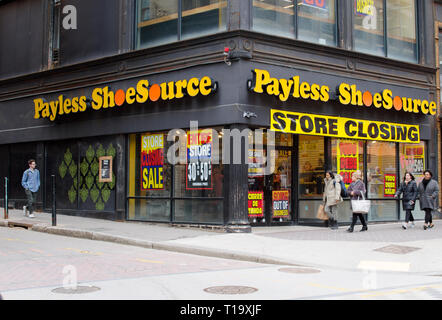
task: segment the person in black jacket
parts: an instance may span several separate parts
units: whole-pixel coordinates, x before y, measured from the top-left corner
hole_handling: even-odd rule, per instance
[[[414,218],[412,212],[415,208],[415,203],[418,196],[418,189],[417,185],[415,181],[415,177],[410,173],[406,171],[404,179],[395,195],[395,199],[399,197],[401,193],[403,194],[402,201],[403,208],[406,212],[405,222],[403,223],[402,227],[405,231],[409,225],[409,222],[411,222],[411,227],[414,227]]]

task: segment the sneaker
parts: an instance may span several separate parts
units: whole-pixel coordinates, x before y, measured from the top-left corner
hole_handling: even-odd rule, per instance
[[[26,206],[23,206],[23,215],[26,216],[27,216],[27,213]]]
[[[402,227],[405,231],[407,228],[407,224],[403,223],[402,226]]]
[[[429,229],[430,227],[430,229],[434,227],[434,224],[432,222],[428,227]]]
[[[30,214],[29,217],[31,218],[35,218],[34,214]]]
[[[427,230],[428,227],[425,223],[423,227],[425,231],[426,230]]]

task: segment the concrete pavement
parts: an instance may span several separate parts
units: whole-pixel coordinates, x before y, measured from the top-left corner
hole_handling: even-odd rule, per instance
[[[173,227],[166,224],[158,224],[135,222],[120,222],[71,216],[57,215],[57,227],[51,227],[51,215],[47,213],[36,213],[36,219],[25,218],[20,210],[10,210],[8,220],[0,219],[0,226],[13,226],[29,224],[29,230],[101,241],[106,241],[155,249],[255,262],[282,265],[297,265],[321,268],[334,268],[342,270],[362,270],[384,272],[401,272],[426,275],[442,275],[442,221],[434,220],[435,228],[424,231],[422,227],[423,222],[417,222],[414,229],[403,230],[400,223],[377,224],[369,225],[369,232],[359,232],[360,227],[356,227],[353,234],[346,233],[346,226],[334,231],[324,228],[300,226],[278,227],[260,227],[252,228],[252,233],[246,234],[224,233],[219,231],[204,230],[195,228]]]

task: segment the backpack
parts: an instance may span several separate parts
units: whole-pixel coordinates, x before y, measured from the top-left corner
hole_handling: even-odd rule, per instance
[[[347,191],[347,190],[343,181],[341,179],[340,181],[341,190],[340,194],[342,198],[346,197],[348,196]],[[335,187],[335,181],[333,182],[334,184]]]

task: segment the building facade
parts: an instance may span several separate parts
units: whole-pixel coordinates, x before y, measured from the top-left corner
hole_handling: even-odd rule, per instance
[[[105,219],[219,225],[235,231],[249,231],[251,225],[317,224],[316,211],[321,201],[325,169],[339,173],[348,187],[353,171],[361,169],[372,205],[368,221],[396,221],[404,217],[400,203],[392,197],[407,170],[420,181],[426,168],[439,175],[437,71],[435,24],[436,9],[433,1],[399,0],[346,1],[342,0],[121,0],[71,1],[17,0],[0,3],[0,176],[9,178],[9,199],[18,209],[26,200],[19,181],[29,158],[35,158],[43,176],[38,207],[48,211],[52,206],[51,175],[56,177],[57,212]],[[350,222],[349,201],[340,206],[339,221]]]

